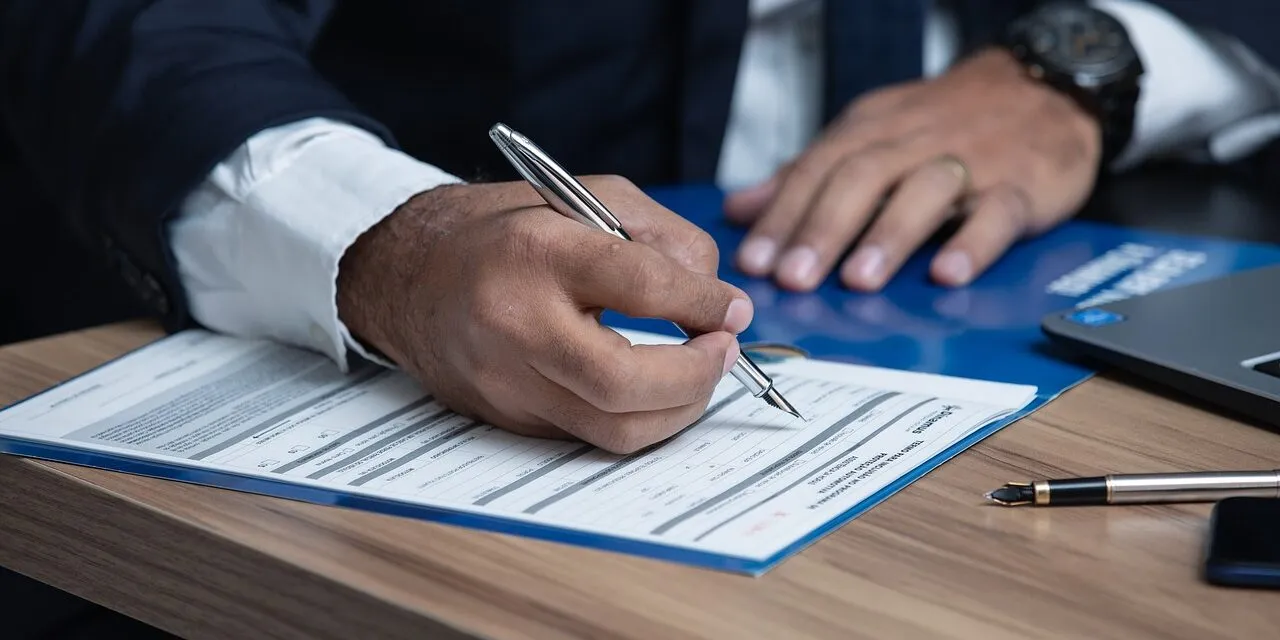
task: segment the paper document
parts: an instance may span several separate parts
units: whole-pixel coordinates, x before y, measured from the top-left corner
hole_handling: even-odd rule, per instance
[[[45,443],[54,451],[88,451],[159,463],[168,469],[198,468],[236,478],[251,477],[476,516],[476,526],[552,532],[545,536],[662,556],[665,549],[700,553],[704,565],[714,558],[736,559],[739,567],[768,562],[806,542],[859,504],[996,419],[1011,414],[1032,400],[1035,388],[800,359],[763,365],[785,395],[809,420],[796,420],[748,395],[732,376],[725,377],[701,420],[669,441],[632,456],[614,455],[581,443],[520,437],[450,412],[429,397],[406,374],[369,365],[344,376],[323,356],[270,343],[236,339],[196,330],[171,336],[0,413],[0,441]],[[672,341],[665,337],[622,332],[636,342]],[[449,517],[450,522],[468,524],[466,517]]]

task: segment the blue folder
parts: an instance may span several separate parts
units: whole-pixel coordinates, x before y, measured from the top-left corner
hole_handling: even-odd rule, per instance
[[[800,348],[814,358],[1036,386],[1040,393],[1023,411],[993,423],[925,463],[777,554],[759,562],[697,551],[305,487],[283,482],[175,466],[0,437],[0,451],[16,454],[311,502],[373,511],[758,575],[869,509],[970,446],[1029,413],[1095,373],[1087,366],[1052,351],[1038,329],[1041,316],[1110,296],[1126,296],[1280,262],[1280,247],[1135,230],[1077,220],[1016,246],[971,286],[954,290],[931,284],[926,273],[932,250],[917,253],[881,293],[867,294],[844,290],[833,279],[811,294],[786,293],[765,281],[745,278],[732,267],[733,252],[745,230],[726,224],[721,213],[722,194],[712,186],[652,189],[653,198],[708,230],[722,247],[721,276],[748,291],[756,304],[756,317],[742,341],[780,343]],[[614,326],[679,336],[669,323],[605,313],[604,321]]]
[[[916,253],[882,291],[871,295],[844,289],[833,276],[814,293],[783,292],[767,281],[745,277],[733,267],[733,252],[747,230],[727,223],[721,212],[722,193],[713,187],[682,187],[650,190],[651,197],[710,232],[721,248],[721,278],[746,290],[756,304],[756,318],[741,340],[781,342],[805,349],[812,357],[875,366],[1038,386],[1043,403],[1095,373],[1089,367],[1052,350],[1038,327],[1043,315],[1099,300],[1101,296],[1122,296],[1194,282],[1280,262],[1280,246],[1147,231],[1088,221],[1071,221],[1039,237],[1018,243],[991,268],[967,288],[949,289],[931,282],[927,269],[937,247],[928,247]],[[674,331],[666,323],[605,315],[610,324],[662,333]]]

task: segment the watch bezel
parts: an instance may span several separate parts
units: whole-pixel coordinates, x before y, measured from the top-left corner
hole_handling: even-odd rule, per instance
[[[1141,61],[1136,50],[1130,41],[1123,23],[1108,13],[1085,4],[1057,2],[1043,6],[1010,24],[1007,46],[1017,58],[1030,67],[1038,68],[1040,73],[1047,78],[1065,76],[1077,86],[1085,89],[1105,86],[1125,77],[1142,74]],[[1062,56],[1042,54],[1032,49],[1030,42],[1037,28],[1051,28],[1055,25],[1054,16],[1066,11],[1090,15],[1090,19],[1105,22],[1124,36],[1125,40],[1117,49],[1116,55],[1099,62],[1064,60]]]

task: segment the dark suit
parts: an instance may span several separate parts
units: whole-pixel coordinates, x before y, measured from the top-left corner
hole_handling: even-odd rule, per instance
[[[182,292],[164,241],[163,221],[215,163],[255,131],[299,118],[321,114],[367,127],[407,152],[469,179],[513,177],[483,134],[490,124],[501,119],[530,134],[577,173],[621,173],[642,184],[710,180],[717,162],[745,23],[747,0],[436,0],[219,0],[128,0],[52,3],[41,0],[0,0],[0,192],[5,199],[0,228],[0,324],[0,341],[138,313],[155,313],[172,329],[189,324]],[[910,0],[844,0],[828,3],[828,113],[869,88],[907,79],[919,73],[921,3]],[[1266,59],[1280,63],[1280,42],[1268,32],[1280,16],[1278,3],[1254,1],[1157,0],[1186,19],[1236,35]],[[952,0],[967,48],[987,42],[1008,20],[1037,0]]]
[[[58,275],[84,283],[74,297],[48,282],[29,282],[26,295],[45,301],[19,307],[17,318],[43,312],[32,332],[134,311],[156,313],[172,329],[190,322],[162,231],[162,222],[214,164],[257,130],[309,116],[328,116],[366,127],[408,152],[465,178],[514,178],[485,135],[490,124],[501,119],[526,132],[577,173],[620,173],[643,185],[712,179],[727,116],[747,14],[747,0],[489,0],[365,0],[346,2],[318,0],[173,0],[51,3],[40,0],[0,0],[0,113],[6,126],[0,139],[0,166],[19,205],[4,214],[12,264],[31,275],[33,264],[61,265]],[[832,61],[827,102],[840,105],[866,88],[918,75],[922,8],[907,0],[850,1],[830,5]],[[965,24],[976,39],[1011,17],[1019,1],[991,0],[967,9]],[[70,317],[74,309],[103,309],[91,318]],[[64,232],[73,233],[80,244],[70,251]],[[106,268],[94,279],[86,274],[98,264]],[[52,304],[73,297],[73,308]]]
[[[485,136],[488,126],[500,119],[529,134],[576,173],[619,173],[643,184],[712,180],[717,162],[747,17],[747,0],[99,0],[0,0],[0,338],[0,342],[143,313],[155,314],[172,330],[190,322],[162,229],[182,199],[218,161],[258,130],[311,116],[327,116],[366,127],[413,155],[466,178],[512,178],[512,174]],[[912,0],[838,0],[828,5],[827,114],[868,89],[919,75],[923,8]],[[1280,45],[1266,29],[1277,21],[1259,19],[1253,12],[1277,13],[1275,3],[1167,1],[1161,3],[1240,36],[1266,58],[1280,62]],[[954,3],[967,49],[979,46],[1034,0],[959,0]]]

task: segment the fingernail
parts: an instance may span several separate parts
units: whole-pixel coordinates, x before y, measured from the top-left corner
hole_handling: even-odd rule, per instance
[[[725,330],[736,335],[745,330],[750,324],[753,317],[753,305],[749,300],[742,298],[736,298],[729,304],[724,323]]]
[[[951,284],[960,285],[968,283],[973,275],[972,263],[967,254],[958,250],[950,250],[943,253],[936,258],[936,269]]]
[[[736,340],[735,340],[726,352],[722,375],[728,374],[732,370],[736,363],[740,350],[739,346]]]
[[[743,269],[749,272],[760,274],[768,271],[772,265],[777,249],[776,242],[768,238],[753,238],[743,243],[739,253],[740,262]]]
[[[781,260],[778,271],[779,277],[790,281],[797,286],[807,288],[816,285],[820,277],[817,271],[818,261],[818,254],[814,249],[807,247],[799,247],[789,251]]]
[[[885,258],[883,250],[875,246],[868,246],[857,249],[845,268],[844,273],[846,281],[853,280],[865,287],[872,288],[878,288],[882,283]]]

